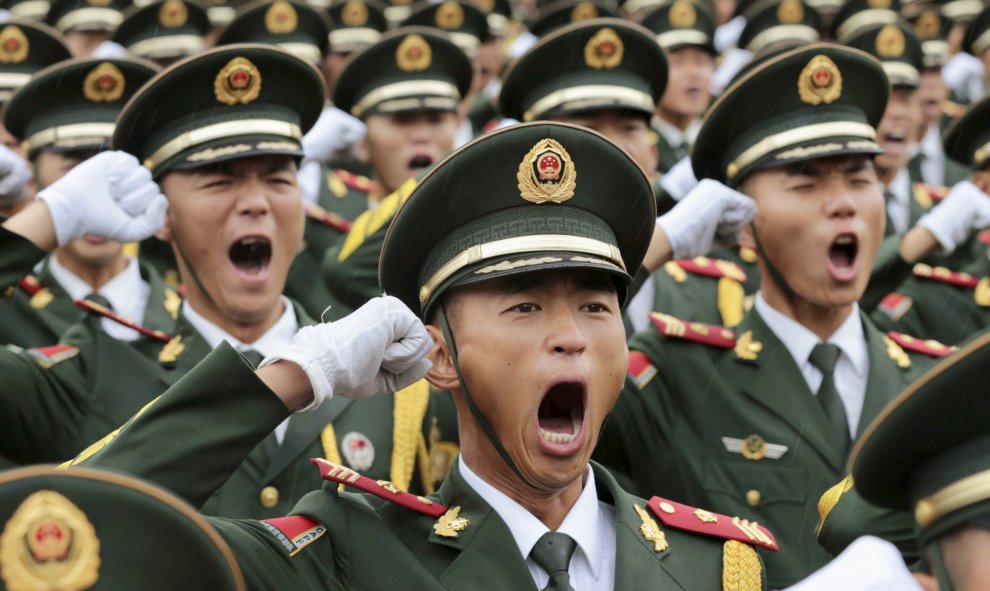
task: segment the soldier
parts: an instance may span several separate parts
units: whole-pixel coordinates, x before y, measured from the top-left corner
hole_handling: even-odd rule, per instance
[[[131,6],[125,12],[123,21],[114,33],[112,41],[124,47],[131,55],[151,61],[162,67],[166,67],[181,59],[198,53],[205,48],[205,36],[210,30],[209,19],[205,7],[197,2],[185,0],[160,0],[139,6]]]
[[[83,322],[62,345],[19,355],[0,349],[3,378],[0,451],[21,462],[70,458],[112,430],[189,371],[213,348],[226,341],[256,361],[288,341],[298,328],[311,322],[302,309],[281,295],[289,266],[299,247],[303,226],[302,203],[295,175],[301,137],[323,109],[322,76],[307,62],[270,46],[234,45],[206,52],[170,68],[139,92],[121,115],[113,144],[125,152],[104,153],[86,162],[41,194],[41,201],[5,223],[5,251],[14,254],[50,247],[65,228],[129,240],[149,235],[165,222],[160,234],[172,243],[187,290],[174,329],[149,352],[107,343],[91,322]],[[401,394],[387,394],[366,402],[341,401],[274,427],[202,510],[209,515],[259,516],[284,514],[304,493],[319,487],[320,477],[298,465],[314,455],[330,457],[417,490],[428,489],[429,389],[417,386]],[[153,203],[139,215],[130,201],[126,210],[107,200],[116,191]],[[103,199],[84,208],[71,206],[90,194]]]
[[[146,474],[196,500],[223,479],[229,462],[290,411],[409,384],[424,374],[436,386],[456,393],[463,454],[437,494],[421,497],[396,492],[390,482],[376,482],[323,459],[314,460],[329,486],[306,497],[289,517],[260,523],[211,520],[231,545],[254,589],[321,588],[339,585],[369,589],[633,589],[675,586],[698,589],[764,588],[762,565],[753,547],[776,548],[767,529],[656,497],[647,502],[625,493],[605,469],[589,461],[600,427],[621,387],[626,343],[619,309],[631,277],[625,270],[638,268],[652,236],[654,204],[648,179],[625,151],[584,128],[540,122],[488,134],[459,151],[429,173],[397,215],[385,241],[381,274],[383,288],[398,297],[377,298],[341,322],[300,331],[291,345],[269,357],[255,375],[229,347],[220,347],[191,375],[135,419],[86,463]],[[211,424],[233,414],[239,417],[171,447],[158,444],[175,426]],[[338,483],[362,493],[339,492]],[[168,463],[183,470],[160,470]]]
[[[873,126],[882,118],[887,82],[880,64],[863,53],[834,45],[816,44],[789,51],[754,68],[717,101],[707,116],[691,158],[697,176],[739,187],[759,208],[751,228],[760,253],[761,288],[754,305],[734,331],[666,316],[653,316],[655,328],[631,339],[630,386],[621,396],[599,447],[603,461],[636,481],[639,490],[663,490],[769,525],[783,541],[781,553],[767,557],[769,584],[777,589],[795,582],[825,563],[829,557],[814,543],[814,508],[820,494],[839,479],[850,445],[865,424],[909,381],[926,357],[949,353],[916,346],[917,358],[875,329],[857,307],[883,236],[884,206],[871,158],[880,151]],[[642,449],[662,449],[648,470],[639,459]]]
[[[72,56],[77,58],[91,56],[107,42],[124,18],[123,12],[130,4],[129,0],[54,0],[44,17],[45,23],[64,35]]]
[[[148,339],[151,331],[170,331],[173,321],[165,306],[167,300],[179,298],[163,282],[154,269],[125,254],[123,244],[98,237],[81,235],[70,241],[63,235],[59,247],[49,256],[38,250],[15,266],[13,257],[4,260],[4,273],[17,288],[0,305],[0,342],[25,348],[52,345],[77,321],[81,313],[74,303],[92,295],[99,302],[91,309],[100,314],[109,309],[142,325],[143,332],[109,318],[101,322],[102,329],[114,338],[133,342]],[[118,113],[139,87],[158,71],[148,62],[125,59],[102,60],[82,59],[57,64],[39,72],[6,104],[4,112],[7,129],[23,141],[39,189],[45,189],[87,158],[108,147]],[[88,196],[82,195],[81,201],[84,205]]]

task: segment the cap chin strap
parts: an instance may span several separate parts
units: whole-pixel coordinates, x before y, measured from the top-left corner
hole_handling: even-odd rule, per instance
[[[459,366],[457,350],[442,302],[438,307],[438,315],[439,323],[448,347],[449,354],[459,382],[463,396],[476,422],[482,429],[489,441],[498,453],[502,460],[523,483],[531,488],[536,488],[521,472],[498,438],[492,426],[477,406],[470,393]]]
[[[945,564],[941,542],[937,540],[928,545],[926,555],[932,574],[936,579],[938,583],[940,591],[954,591],[954,587]]]
[[[754,223],[750,222],[750,226],[757,251],[762,258],[767,269],[770,275],[781,288],[784,292],[786,297],[792,300],[801,298],[790,286],[782,274],[772,262],[764,248],[760,239]]]
[[[173,244],[181,259],[197,288],[205,297],[210,304],[216,306],[216,302],[212,297],[201,280],[199,275],[185,254],[177,237],[173,236],[172,244]],[[175,229],[173,228],[172,233],[175,234]]]

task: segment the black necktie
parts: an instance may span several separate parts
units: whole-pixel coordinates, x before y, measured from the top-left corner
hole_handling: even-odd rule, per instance
[[[530,554],[534,562],[549,574],[549,583],[542,591],[574,591],[570,584],[570,578],[567,570],[572,556],[576,548],[576,542],[569,535],[553,532],[547,532],[537,542]]]
[[[84,299],[101,306],[107,309],[112,311],[113,308],[108,299],[104,296],[98,293],[90,293],[85,296]]]
[[[679,161],[688,155],[690,151],[690,144],[686,141],[682,141],[679,145],[674,148],[674,153],[677,161]]]
[[[850,437],[846,412],[835,384],[834,370],[841,352],[837,345],[825,343],[819,343],[812,351],[808,360],[823,373],[823,378],[816,397],[826,416],[834,442],[844,458],[848,456],[850,445]]]
[[[252,350],[243,351],[241,354],[248,362],[255,370],[264,358],[262,354],[252,349]]]

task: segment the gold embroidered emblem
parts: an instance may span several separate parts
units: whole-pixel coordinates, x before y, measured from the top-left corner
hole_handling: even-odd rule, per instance
[[[974,295],[974,299],[977,304],[982,307],[990,307],[990,277],[983,277],[978,283],[975,288]]]
[[[298,23],[298,16],[296,11],[291,4],[282,0],[277,0],[270,5],[265,15],[265,25],[266,29],[269,33],[278,35],[291,33],[296,30]]]
[[[466,518],[458,517],[461,509],[459,505],[445,512],[432,527],[438,536],[450,538],[454,538],[458,537],[458,532],[463,531],[470,525],[470,521]]]
[[[27,59],[29,52],[29,41],[21,29],[17,26],[9,25],[0,32],[0,63],[9,64],[21,63]]]
[[[884,26],[877,35],[875,42],[876,50],[881,57],[894,58],[902,56],[905,50],[906,42],[902,30],[896,25],[891,24]]]
[[[668,502],[664,501],[659,503],[659,507],[664,513],[671,514],[675,513],[675,508]]]
[[[842,91],[842,76],[837,66],[831,59],[824,55],[819,55],[812,58],[801,72],[798,79],[798,88],[799,96],[803,102],[813,105],[829,104],[840,98]]]
[[[922,39],[930,39],[938,36],[942,27],[942,22],[938,13],[934,11],[928,10],[919,15],[915,23],[915,33]]]
[[[165,289],[164,292],[163,307],[173,320],[177,319],[182,301],[181,297],[172,289]]]
[[[377,480],[376,483],[382,488],[394,494],[398,494],[402,492],[396,485],[389,481],[385,480]]]
[[[182,341],[181,335],[177,335],[164,345],[158,356],[159,362],[164,363],[174,363],[183,352],[185,347]]]
[[[668,19],[672,27],[680,29],[693,27],[697,21],[697,14],[694,7],[689,1],[683,0],[679,0],[672,5],[668,13]]]
[[[33,294],[30,299],[30,304],[32,308],[41,310],[45,308],[55,299],[49,288],[46,287]]]
[[[900,368],[905,369],[911,367],[911,360],[907,353],[892,339],[888,336],[884,334],[883,339],[887,349],[887,353],[890,359]]]
[[[421,35],[415,34],[406,36],[396,49],[396,63],[400,70],[408,72],[416,72],[425,70],[430,67],[432,59],[432,51],[426,40]]]
[[[227,105],[248,104],[257,99],[260,94],[262,82],[260,71],[251,61],[242,57],[235,57],[220,70],[214,80],[214,92],[218,101]]]
[[[360,0],[349,0],[341,11],[341,23],[348,27],[358,27],[363,25],[367,22],[369,14],[367,6]]]
[[[532,203],[540,204],[546,202],[561,203],[573,197],[576,184],[576,170],[566,149],[558,142],[549,137],[537,143],[525,156],[521,162],[517,174],[518,188],[523,199]]]
[[[177,28],[185,25],[188,19],[188,11],[184,3],[180,0],[167,0],[161,7],[159,11],[159,21],[161,25],[167,28]]]
[[[112,63],[104,62],[95,67],[84,79],[83,89],[85,97],[89,100],[95,102],[110,102],[118,100],[123,94],[125,86],[124,76],[120,69]]]
[[[696,518],[703,523],[709,524],[709,523],[713,524],[718,522],[717,516],[710,512],[703,509],[698,508],[692,513]]]
[[[42,490],[32,494],[19,506],[5,526],[0,539],[0,575],[9,591],[37,591],[42,590],[79,591],[91,588],[99,579],[100,555],[100,543],[93,526],[84,512],[63,495],[50,490]]]
[[[889,9],[891,6],[891,0],[868,0],[867,4],[870,8],[879,9]]]
[[[654,543],[654,552],[659,553],[665,551],[668,547],[665,535],[660,529],[657,523],[648,512],[637,504],[632,505],[641,519],[640,532],[646,541]]]
[[[593,4],[589,2],[580,2],[571,10],[571,22],[580,22],[586,20],[596,19],[599,15],[597,7]]]
[[[772,546],[773,542],[759,527],[757,522],[753,522],[737,517],[733,517],[732,524],[751,540],[756,541],[767,546]]]
[[[746,591],[763,589],[762,568],[760,560],[756,553],[755,549],[748,545],[735,540],[727,540],[723,546],[723,552],[722,587],[723,591]]]
[[[87,3],[94,6],[108,6],[111,4],[112,0],[87,0]]]
[[[783,0],[778,6],[777,13],[777,17],[780,23],[785,24],[793,24],[800,23],[804,17],[804,10],[803,6],[799,0]]]
[[[734,349],[738,358],[749,361],[755,361],[762,350],[764,346],[760,342],[753,340],[752,331],[748,331],[739,337]]]
[[[590,38],[584,49],[585,64],[592,69],[611,69],[620,65],[624,54],[624,45],[618,34],[612,28],[603,28]]]
[[[464,13],[462,8],[456,1],[448,0],[442,4],[436,9],[435,16],[435,21],[437,26],[442,29],[449,30],[458,29],[463,25],[464,19]]]
[[[675,261],[669,261],[664,264],[663,268],[674,281],[678,283],[683,283],[687,280],[687,275],[683,268]]]
[[[763,459],[766,455],[768,447],[767,443],[759,434],[754,434],[743,439],[740,449],[740,453],[745,459],[757,461]]]

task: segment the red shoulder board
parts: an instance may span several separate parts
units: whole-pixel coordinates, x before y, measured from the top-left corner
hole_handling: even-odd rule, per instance
[[[327,532],[327,528],[321,523],[303,516],[291,516],[287,517],[264,520],[260,522],[276,539],[292,557],[306,546],[323,536]]]
[[[891,293],[884,297],[879,306],[879,310],[894,321],[900,320],[913,304],[913,299],[905,295],[897,293]]]
[[[357,175],[343,169],[335,169],[334,172],[345,185],[351,188],[362,192],[369,193],[375,189],[375,182],[365,176]]]
[[[949,346],[932,339],[924,340],[901,333],[890,330],[887,334],[891,339],[904,349],[910,351],[927,355],[933,357],[944,357],[949,355],[954,352],[957,348],[953,346]]]
[[[101,305],[89,300],[84,299],[82,300],[76,300],[73,302],[76,307],[109,319],[134,330],[145,336],[160,342],[166,343],[170,341],[172,337],[161,331],[147,328],[129,319],[117,314],[111,310]]]
[[[323,479],[352,487],[412,510],[438,518],[447,511],[447,507],[424,497],[402,491],[389,481],[377,481],[361,475],[347,467],[332,463],[322,458],[313,458],[309,460],[317,466]]]
[[[654,312],[649,315],[651,320],[660,332],[666,336],[688,340],[726,349],[732,349],[736,343],[736,336],[733,331],[723,327],[698,323],[685,322],[665,314]]]
[[[914,276],[928,279],[962,287],[975,287],[979,281],[976,277],[968,273],[954,272],[944,267],[932,267],[923,263],[919,263],[914,266],[913,271]]]
[[[351,229],[352,222],[336,214],[330,212],[315,204],[307,204],[305,210],[307,217],[323,224],[341,233],[346,233]]]
[[[981,232],[977,235],[978,240],[985,245],[990,246],[990,230],[986,230]]]
[[[27,275],[19,281],[19,287],[29,295],[33,296],[44,288],[40,283],[37,278],[32,275]]]
[[[646,355],[638,351],[631,351],[629,358],[629,373],[638,388],[642,389],[656,376],[657,370]]]
[[[756,523],[736,517],[731,517],[692,507],[654,496],[647,505],[665,526],[719,538],[737,541],[775,551],[779,549],[773,535],[767,528]]]
[[[45,368],[49,368],[61,362],[74,357],[80,352],[77,347],[69,345],[54,345],[44,347],[32,348],[25,351],[40,365]]]
[[[692,259],[680,259],[675,262],[687,271],[692,273],[716,278],[727,277],[742,283],[747,282],[747,275],[741,267],[732,262],[719,259],[715,259],[706,257],[696,257]]]

